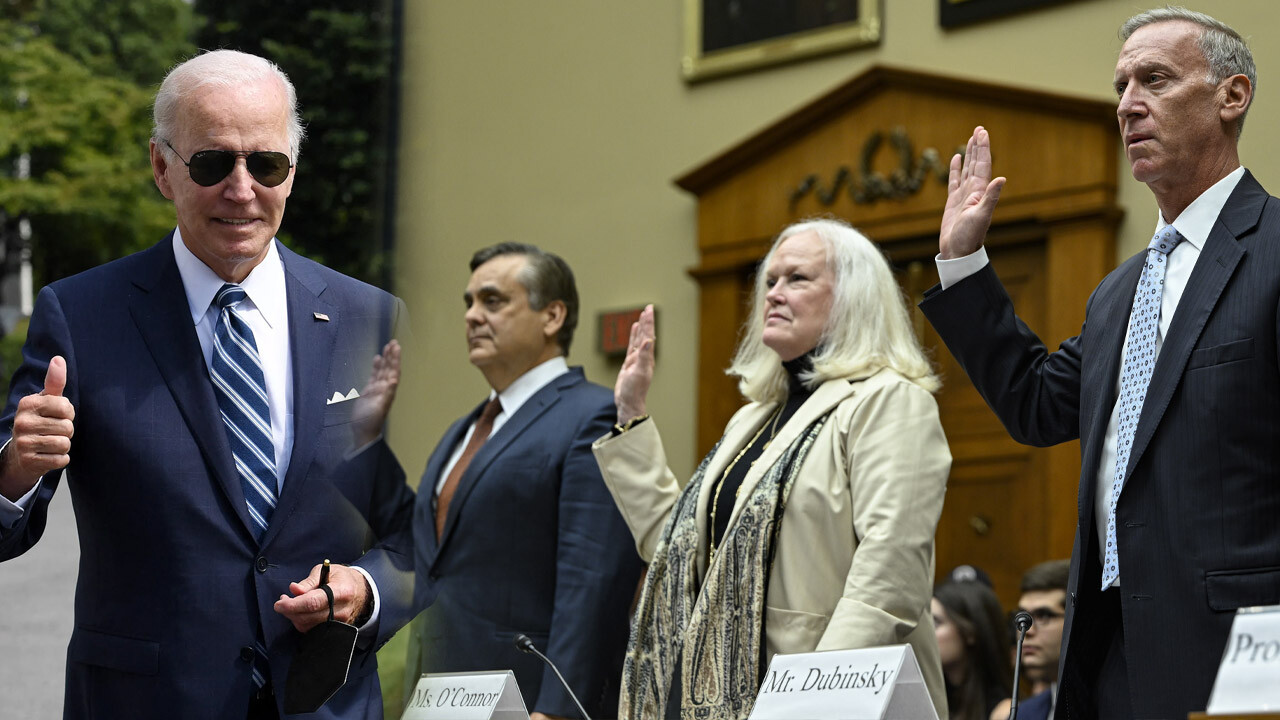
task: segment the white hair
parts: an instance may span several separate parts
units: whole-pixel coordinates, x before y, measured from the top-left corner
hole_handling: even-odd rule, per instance
[[[199,54],[173,68],[162,81],[154,103],[152,140],[167,153],[165,142],[172,141],[177,131],[177,116],[180,105],[198,89],[206,86],[225,87],[238,87],[273,77],[280,83],[285,93],[287,105],[287,129],[290,159],[296,164],[305,132],[299,113],[295,88],[285,73],[274,63],[259,56],[232,50],[222,49]]]
[[[739,389],[750,401],[779,401],[787,395],[788,377],[778,354],[765,346],[762,340],[767,289],[765,271],[781,243],[791,237],[812,231],[822,240],[826,250],[826,265],[833,275],[833,295],[830,313],[813,357],[813,370],[800,378],[811,389],[824,381],[866,375],[888,367],[929,391],[936,391],[941,385],[913,330],[901,291],[883,254],[871,241],[847,223],[833,219],[810,219],[787,226],[779,235],[756,273],[751,314],[744,326],[742,338],[727,374],[740,378]]]

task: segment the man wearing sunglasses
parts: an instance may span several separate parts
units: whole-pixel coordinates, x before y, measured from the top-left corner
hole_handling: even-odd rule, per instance
[[[333,560],[327,583],[335,618],[361,629],[345,685],[311,718],[382,718],[374,651],[411,617],[411,492],[399,474],[381,437],[381,416],[399,381],[399,347],[392,338],[403,307],[395,297],[293,254],[275,239],[296,174],[302,131],[292,84],[274,64],[234,50],[202,54],[172,70],[158,92],[150,154],[156,185],[175,206],[176,230],[149,250],[50,284],[38,296],[0,433],[0,561],[21,554],[41,537],[51,496],[64,479],[71,491],[81,543],[75,626],[68,648],[64,718],[278,718],[283,688],[302,634],[328,619],[330,602],[318,579],[321,560]]]

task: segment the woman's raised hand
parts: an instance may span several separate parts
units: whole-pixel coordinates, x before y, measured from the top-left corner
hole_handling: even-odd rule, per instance
[[[655,361],[654,345],[656,340],[654,310],[651,304],[645,307],[637,321],[632,325],[629,344],[626,356],[615,385],[615,398],[618,425],[625,425],[628,421],[646,414],[646,398],[653,377]]]

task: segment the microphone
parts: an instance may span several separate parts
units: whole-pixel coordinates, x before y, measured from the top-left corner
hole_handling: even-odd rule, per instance
[[[1019,695],[1019,686],[1022,648],[1025,635],[1034,622],[1032,615],[1024,610],[1020,610],[1015,614],[1013,622],[1017,632],[1017,650],[1015,656],[1015,660],[1009,720],[1016,720]]]
[[[526,635],[518,632],[513,638],[515,647],[522,652],[536,655],[552,669],[575,704],[585,720],[592,719],[582,706],[579,700],[554,663],[536,648],[532,640]]]

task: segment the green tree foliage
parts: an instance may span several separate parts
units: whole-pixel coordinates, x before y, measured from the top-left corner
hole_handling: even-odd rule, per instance
[[[59,49],[70,55],[96,75],[125,79],[153,92],[171,67],[192,54],[195,19],[189,3],[178,0],[39,0],[42,7],[39,24],[41,34],[53,40]]]
[[[167,68],[192,50],[185,34],[191,26],[190,10],[182,0],[38,0],[23,3],[6,0],[0,24],[0,208],[11,238],[16,218],[26,216],[32,226],[32,262],[38,286],[154,244],[174,225],[173,209],[154,186],[147,154],[153,91]],[[29,179],[20,179],[15,170],[20,156],[29,158]]]
[[[387,225],[386,206],[393,46],[391,0],[371,0],[354,9],[349,0],[278,0],[269,4],[253,0],[196,0],[195,9],[206,20],[196,39],[201,48],[231,48],[262,55],[276,62],[290,77],[296,87],[307,134],[280,235],[290,246],[337,270],[387,288],[389,276],[384,236]]]

